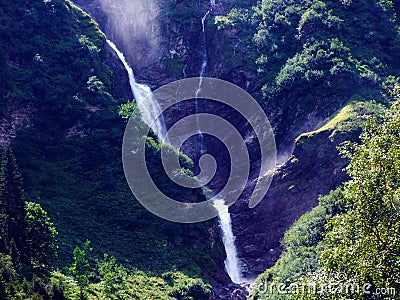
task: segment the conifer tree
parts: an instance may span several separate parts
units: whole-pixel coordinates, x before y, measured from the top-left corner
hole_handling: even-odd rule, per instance
[[[18,170],[17,164],[13,153],[11,149],[5,149],[2,154],[0,170],[0,232],[2,237],[0,245],[0,251],[4,253],[8,254],[12,257],[12,261],[19,267],[26,266],[29,264],[29,259],[27,256],[26,245],[27,247],[26,239],[27,225],[25,217],[25,203],[23,197],[22,182],[22,178]]]

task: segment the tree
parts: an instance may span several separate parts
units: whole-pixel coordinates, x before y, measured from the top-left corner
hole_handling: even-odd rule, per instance
[[[111,255],[111,257],[104,253],[104,259],[98,263],[98,268],[99,274],[100,274],[106,295],[108,296],[115,293],[118,289],[118,285],[122,285],[124,282],[124,280],[127,276],[127,272],[123,265],[118,264],[115,257]]]
[[[29,256],[33,270],[38,274],[47,275],[55,263],[57,252],[56,237],[58,233],[55,227],[48,216],[46,211],[38,204],[31,202],[26,202],[27,237],[27,243],[29,247]]]
[[[362,144],[349,144],[343,150],[344,155],[350,158],[350,163],[347,170],[352,179],[345,184],[345,200],[351,209],[347,213],[339,215],[332,220],[331,225],[332,230],[327,236],[325,250],[322,254],[322,262],[329,269],[340,272],[344,272],[348,278],[353,278],[361,284],[371,284],[373,288],[393,288],[400,289],[399,277],[400,271],[400,136],[400,103],[398,102],[388,112],[383,120],[371,120],[368,124],[365,132],[362,136]]]
[[[19,275],[15,269],[12,261],[10,256],[0,253],[0,299],[25,299],[22,285],[18,279]]]
[[[91,272],[90,263],[88,259],[88,255],[92,252],[93,248],[90,248],[90,241],[86,240],[85,244],[84,244],[82,249],[78,246],[74,249],[73,254],[74,255],[72,264],[68,270],[71,275],[75,278],[80,289],[80,299],[84,299],[84,294],[89,284],[89,276]]]
[[[10,255],[13,261],[17,267],[27,267],[29,264],[29,259],[27,253],[27,244],[26,239],[27,225],[25,217],[25,205],[23,197],[22,183],[22,179],[18,169],[14,155],[11,149],[5,149],[1,157],[0,176],[0,231],[3,238],[2,238],[0,246],[0,251]]]

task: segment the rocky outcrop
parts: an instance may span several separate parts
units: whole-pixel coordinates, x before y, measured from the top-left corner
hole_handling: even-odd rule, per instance
[[[228,284],[224,286],[219,286],[219,285],[214,288],[212,296],[211,295],[210,300],[244,300],[249,299],[251,292],[251,285],[247,283],[243,283],[245,284]]]
[[[6,105],[6,109],[7,113],[0,119],[0,149],[3,149],[9,146],[12,141],[17,135],[20,130],[27,127],[31,126],[37,110],[32,104],[28,105],[19,105],[15,103],[8,102]]]
[[[245,266],[246,277],[251,278],[274,265],[281,253],[280,241],[285,232],[301,215],[310,210],[318,204],[318,196],[326,194],[344,181],[348,176],[342,171],[347,162],[340,157],[336,147],[342,142],[350,137],[349,133],[339,133],[332,139],[332,130],[327,130],[313,135],[301,137],[296,143],[293,155],[286,163],[278,167],[269,191],[261,203],[253,209],[249,209],[248,204],[249,195],[254,186],[250,186],[241,199],[236,202],[231,208],[231,212],[234,231],[237,238],[236,242],[239,254]],[[352,132],[351,137],[357,136],[357,132]]]

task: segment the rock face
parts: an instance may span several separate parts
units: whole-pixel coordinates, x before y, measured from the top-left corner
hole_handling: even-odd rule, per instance
[[[279,257],[282,251],[280,244],[280,240],[295,220],[318,204],[317,200],[319,195],[326,194],[347,179],[347,175],[342,171],[347,162],[339,156],[336,147],[342,142],[349,139],[349,134],[339,133],[332,139],[332,130],[327,130],[314,135],[301,137],[296,143],[293,155],[289,161],[277,168],[272,184],[267,194],[261,203],[253,209],[248,209],[248,200],[252,187],[249,187],[244,196],[233,205],[231,211],[234,232],[237,238],[236,242],[239,254],[247,268],[245,276],[252,278],[274,264]]]
[[[129,100],[133,99],[131,88],[130,88],[128,75],[123,65],[115,53],[111,51],[109,51],[106,58],[105,63],[109,66],[112,73],[111,79],[112,77],[111,90],[113,95],[115,99],[122,100],[121,102],[125,102]]]
[[[209,300],[244,300],[249,299],[251,292],[251,288],[250,284],[246,283],[247,284],[229,284],[225,286],[217,286],[213,291],[213,293]]]
[[[17,135],[19,130],[23,129],[22,128],[31,126],[33,120],[35,116],[37,109],[33,105],[23,106],[17,106],[10,102],[6,103],[6,111],[9,112],[0,119],[0,149],[3,149],[9,146],[11,142]]]
[[[109,0],[74,0],[77,4],[92,15],[106,34],[115,42],[126,55],[139,81],[147,83],[154,89],[175,79],[199,76],[205,57],[207,63],[203,71],[203,75],[227,80],[255,94],[260,93],[257,83],[257,73],[255,65],[247,56],[248,46],[242,40],[241,33],[236,30],[217,30],[210,20],[216,15],[225,13],[229,8],[229,1],[219,0],[205,20],[205,33],[202,32],[201,19],[211,7],[208,1],[197,2],[173,1],[133,1],[125,0],[115,3]],[[277,169],[272,185],[265,199],[254,209],[248,209],[249,196],[254,186],[251,182],[241,198],[231,208],[234,233],[245,276],[250,279],[274,264],[281,252],[280,241],[284,233],[297,218],[317,204],[318,195],[325,194],[339,185],[346,177],[341,170],[347,163],[339,157],[336,147],[346,136],[337,135],[334,141],[330,139],[330,132],[326,131],[309,138],[301,138],[294,147],[293,160],[285,161],[292,155],[294,140],[300,133],[309,131],[340,107],[341,101],[332,101],[332,106],[320,107],[324,100],[309,105],[309,110],[288,103],[294,103],[295,93],[283,96],[280,103],[266,103],[264,107],[277,135],[279,162],[284,164]],[[222,164],[215,179],[210,186],[214,191],[218,191],[229,175],[229,165],[222,146],[216,145],[207,149]],[[238,128],[246,126],[232,111],[203,100],[198,111],[216,114],[228,120]],[[182,105],[166,114],[165,119],[168,126],[180,118],[195,113],[195,107],[193,103]],[[184,151],[192,157],[196,163],[198,150],[196,139],[184,144]],[[241,299],[242,294],[233,297],[233,291],[229,287],[225,292],[220,288],[214,299]],[[125,80],[121,66],[110,60],[113,71],[118,73],[121,80]],[[217,281],[226,283],[226,277],[219,275]],[[126,87],[117,93],[127,95]],[[168,6],[172,13],[158,3]],[[253,158],[256,167],[258,158]],[[195,7],[187,8],[195,2]]]
[[[127,59],[131,65],[137,68],[144,68],[159,61],[161,52],[161,47],[160,26],[157,18],[160,12],[160,7],[158,1],[152,0],[143,1],[141,0],[123,0],[119,1],[103,0],[87,1],[89,0],[77,0],[73,2],[81,7],[93,17],[98,23],[100,27],[106,34],[111,39],[118,44],[118,45],[126,54]]]
[[[132,68],[136,77],[141,83],[145,83],[149,85],[154,89],[173,80],[167,73],[162,58],[166,56],[169,51],[162,45],[163,39],[161,35],[160,23],[161,5],[159,1],[153,0],[146,1],[138,0],[124,0],[120,1],[102,0],[75,0],[74,3],[92,16],[106,36],[113,41],[124,54],[128,62]],[[115,64],[111,62],[111,67]],[[121,67],[117,66],[117,70]]]

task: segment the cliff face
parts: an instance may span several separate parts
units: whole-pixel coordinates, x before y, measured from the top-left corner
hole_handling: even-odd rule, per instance
[[[236,235],[239,254],[243,261],[247,275],[251,278],[274,265],[281,253],[280,241],[285,231],[289,229],[292,223],[302,215],[318,204],[318,196],[326,194],[339,185],[347,178],[343,171],[346,163],[338,154],[336,147],[343,141],[349,138],[349,134],[343,134],[332,141],[329,138],[331,131],[325,131],[313,137],[300,139],[296,145],[291,159],[277,168],[272,184],[267,194],[258,206],[253,209],[248,209],[248,201],[249,191],[239,200],[232,207],[234,230]]]
[[[155,88],[171,81],[162,60],[168,54],[168,50],[164,45],[164,38],[161,31],[162,1],[151,0],[147,1],[137,0],[132,1],[128,0],[119,1],[101,0],[90,1],[86,0],[75,0],[74,3],[82,8],[94,18],[108,38],[112,40],[124,54],[129,64],[131,65],[138,80],[147,83]]]
[[[82,0],[78,0],[73,2],[83,8],[97,21],[101,28],[111,40],[119,44],[126,54],[127,58],[131,65],[137,68],[142,68],[158,62],[162,52],[160,26],[159,22],[160,6],[158,1],[152,0],[146,1],[136,0],[132,1],[128,0],[119,1],[101,0],[92,1]]]
[[[279,242],[284,232],[301,215],[315,206],[319,195],[326,193],[338,186],[346,177],[341,170],[347,163],[339,157],[336,147],[346,139],[356,139],[360,128],[332,133],[332,128],[295,140],[302,133],[316,130],[346,103],[374,98],[381,100],[381,83],[388,80],[389,86],[394,79],[390,75],[398,76],[398,70],[394,67],[399,61],[398,40],[391,9],[378,1],[354,1],[348,4],[331,1],[299,3],[295,1],[266,1],[260,6],[259,1],[218,1],[211,11],[210,1],[178,1],[120,2],[76,0],[75,2],[94,17],[106,34],[112,38],[126,55],[138,79],[154,88],[176,79],[199,76],[205,59],[207,63],[203,75],[227,80],[247,90],[259,101],[270,120],[276,136],[280,167],[276,171],[271,188],[264,200],[254,209],[248,209],[249,196],[258,175],[256,169],[260,154],[252,156],[253,166],[249,187],[238,202],[232,206],[233,229],[237,238],[237,245],[247,275],[251,277],[263,271],[275,262],[281,251]],[[229,163],[221,145],[206,148],[210,153],[214,153],[222,166],[217,177],[210,186],[216,191],[221,188],[229,174]],[[200,111],[218,114],[240,128],[245,128],[245,124],[230,110],[204,100],[200,105]],[[181,112],[166,113],[166,121],[169,126],[180,117],[195,112],[194,106],[180,106]],[[186,144],[184,151],[196,159],[196,141]],[[205,29],[203,33],[201,19],[210,11],[205,20]],[[380,24],[385,24],[385,31],[380,30]],[[255,151],[256,145],[250,143],[250,147]]]
[[[0,120],[0,149],[3,149],[9,146],[16,137],[19,131],[24,128],[28,127],[32,125],[32,120],[34,116],[36,111],[35,106],[31,105],[20,107],[15,107],[11,102],[5,104],[5,109],[8,113],[5,114]]]

